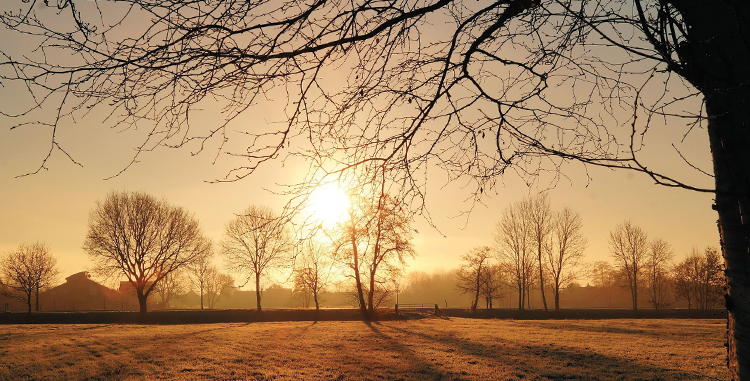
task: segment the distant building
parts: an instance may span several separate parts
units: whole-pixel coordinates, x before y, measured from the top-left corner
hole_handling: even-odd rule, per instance
[[[69,311],[92,310],[121,310],[121,296],[119,292],[98,283],[92,280],[90,275],[86,270],[67,277],[64,283],[46,291],[40,295],[40,307],[42,311]]]
[[[25,303],[20,299],[10,295],[16,295],[18,294],[0,281],[0,312],[22,311],[26,311],[27,307]]]

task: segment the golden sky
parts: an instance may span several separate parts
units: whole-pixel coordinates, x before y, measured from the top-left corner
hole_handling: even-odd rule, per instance
[[[110,180],[102,180],[116,174],[129,163],[144,131],[110,129],[100,109],[74,123],[67,119],[57,134],[57,140],[82,167],[75,165],[59,151],[54,151],[46,169],[33,176],[15,177],[36,170],[50,148],[50,128],[42,126],[27,126],[10,131],[13,119],[0,117],[0,253],[12,250],[23,243],[44,242],[58,259],[64,276],[84,270],[91,264],[81,247],[85,237],[89,210],[110,191],[144,191],[194,212],[209,237],[218,243],[225,223],[250,204],[267,205],[280,212],[286,200],[265,190],[281,190],[275,185],[298,182],[305,170],[296,163],[276,161],[249,178],[233,183],[211,184],[207,182],[224,176],[237,163],[220,158],[214,165],[215,147],[208,147],[201,155],[191,156],[191,147],[177,150],[161,149],[143,154],[137,163],[120,175]],[[566,177],[549,190],[552,207],[559,210],[565,205],[581,213],[589,246],[585,253],[587,261],[610,260],[607,235],[619,223],[627,219],[642,227],[650,236],[663,238],[672,245],[677,259],[683,258],[694,247],[718,246],[716,214],[711,208],[712,195],[654,185],[648,177],[638,173],[589,168],[588,175],[580,164],[563,167]],[[414,226],[420,232],[413,237],[418,256],[409,264],[412,270],[430,271],[457,267],[461,256],[476,245],[492,245],[492,233],[504,207],[549,186],[549,179],[542,179],[532,189],[510,172],[495,190],[487,190],[483,205],[477,205],[467,220],[459,214],[468,208],[469,189],[457,182],[446,185],[437,180],[429,184],[427,207],[439,231],[418,218]],[[671,142],[678,142],[682,153],[694,164],[704,169],[711,169],[707,137],[704,130],[693,131],[683,142],[684,124],[680,126],[656,125],[649,132],[648,141],[661,143],[645,147],[642,154],[655,168],[702,186],[711,186],[711,181],[684,164],[671,148]],[[286,99],[270,99],[237,122],[241,128],[282,120]],[[0,94],[0,103],[6,111],[27,102],[22,87],[6,82]],[[214,121],[218,113],[209,106],[192,121],[197,124]],[[0,34],[0,50],[23,48],[18,41],[4,36]],[[345,74],[332,70],[328,76],[342,75],[331,80],[344,80]],[[699,109],[699,100],[691,106]]]
[[[294,182],[303,170],[292,165],[282,166],[278,162],[239,182],[212,184],[206,182],[223,176],[229,167],[222,161],[212,166],[213,155],[207,153],[192,157],[187,150],[161,149],[143,156],[141,161],[114,179],[102,180],[116,173],[128,162],[133,151],[125,135],[81,123],[61,136],[72,156],[82,164],[82,168],[73,164],[59,152],[55,152],[48,164],[49,170],[31,176],[14,178],[37,168],[44,156],[50,140],[43,130],[0,130],[0,253],[12,250],[22,243],[42,242],[48,245],[58,260],[64,277],[86,269],[91,263],[81,247],[85,238],[89,210],[111,190],[122,191],[142,190],[181,206],[195,214],[207,235],[216,241],[220,240],[224,224],[251,204],[264,204],[280,211],[286,199],[263,189],[280,189],[273,184]],[[562,181],[549,191],[553,210],[568,206],[582,214],[586,236],[590,243],[585,255],[587,261],[611,260],[607,245],[608,233],[620,222],[629,219],[646,230],[649,236],[663,238],[672,245],[677,259],[685,257],[693,247],[718,246],[715,212],[711,208],[712,195],[654,185],[646,175],[591,168],[592,182],[588,182],[579,165],[569,169],[570,181]],[[460,256],[476,245],[492,245],[492,232],[503,208],[538,190],[528,187],[514,175],[509,175],[495,192],[490,192],[483,205],[477,205],[468,220],[457,215],[469,205],[461,201],[469,196],[460,184],[431,184],[427,205],[440,231],[433,229],[419,217],[414,226],[420,232],[413,237],[418,257],[411,261],[410,270],[428,271],[454,268],[460,263]]]

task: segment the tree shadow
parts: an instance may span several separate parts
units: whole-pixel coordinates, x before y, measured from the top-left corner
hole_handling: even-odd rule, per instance
[[[629,359],[606,355],[590,350],[583,350],[569,347],[555,346],[553,342],[546,345],[530,345],[523,340],[517,341],[502,340],[495,343],[477,343],[449,334],[438,332],[427,334],[391,325],[386,328],[407,336],[416,337],[423,341],[434,343],[440,350],[479,358],[484,365],[510,368],[510,373],[518,379],[551,379],[555,380],[574,379],[628,380],[636,379],[647,380],[681,380],[706,379],[711,377],[694,372],[648,364],[639,363]],[[399,347],[398,340],[377,329],[378,334],[395,342]],[[442,373],[436,369],[436,374]]]
[[[451,375],[447,372],[439,369],[433,364],[423,359],[419,356],[413,350],[403,343],[384,333],[379,329],[380,323],[378,322],[364,321],[363,323],[374,333],[379,337],[387,342],[387,348],[399,353],[399,359],[410,371],[418,374],[420,379],[429,380],[437,380],[452,379]]]
[[[670,340],[679,341],[688,341],[693,340],[697,336],[713,336],[711,332],[698,331],[688,332],[688,335],[684,332],[678,332],[666,333],[657,329],[648,329],[651,328],[659,328],[646,326],[642,328],[627,327],[607,325],[596,326],[591,324],[577,324],[574,322],[556,322],[556,324],[545,324],[541,322],[525,321],[525,325],[558,331],[572,331],[587,332],[602,333],[623,334],[653,338],[663,338],[668,334]],[[721,325],[726,324],[722,320]]]

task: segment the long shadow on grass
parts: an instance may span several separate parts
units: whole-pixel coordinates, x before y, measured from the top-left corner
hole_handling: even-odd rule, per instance
[[[593,351],[557,346],[553,343],[546,345],[529,345],[525,341],[505,340],[490,344],[478,343],[439,332],[428,334],[388,325],[389,329],[436,343],[464,355],[475,356],[495,365],[515,368],[512,372],[518,379],[533,379],[537,378],[557,380],[573,379],[620,380],[681,380],[704,379],[709,377],[696,373],[639,363],[627,359],[604,355]]]
[[[695,340],[695,337],[712,337],[717,334],[704,327],[699,327],[695,330],[684,332],[671,331],[673,332],[658,331],[659,326],[653,326],[645,325],[644,328],[634,328],[618,326],[605,325],[597,326],[590,324],[565,323],[553,324],[545,324],[545,322],[524,321],[524,325],[537,327],[541,329],[546,329],[560,331],[572,331],[621,334],[634,335],[652,338],[663,338],[667,335],[670,340],[679,341],[688,341]],[[721,321],[722,329],[725,322]]]
[[[416,373],[418,378],[422,380],[439,380],[450,379],[448,373],[440,370],[434,365],[417,356],[413,350],[399,341],[381,331],[376,325],[381,325],[378,323],[374,323],[367,321],[364,323],[377,335],[388,343],[388,349],[394,350],[400,354],[399,358],[403,364],[405,369],[407,369],[411,372]]]

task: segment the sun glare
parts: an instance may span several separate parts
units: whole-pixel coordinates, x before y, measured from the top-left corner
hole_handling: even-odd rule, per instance
[[[311,205],[315,216],[320,222],[324,226],[329,228],[335,225],[336,223],[341,222],[345,219],[347,211],[350,205],[350,200],[344,191],[335,184],[326,184],[315,189],[311,196]]]

